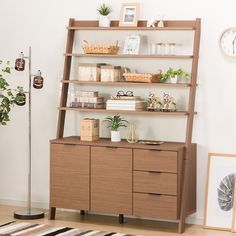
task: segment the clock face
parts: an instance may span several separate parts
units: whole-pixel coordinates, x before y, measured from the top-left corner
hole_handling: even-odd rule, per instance
[[[222,34],[222,35],[220,39],[220,46],[224,54],[228,56],[235,57],[236,57],[236,28],[232,28],[225,30]]]

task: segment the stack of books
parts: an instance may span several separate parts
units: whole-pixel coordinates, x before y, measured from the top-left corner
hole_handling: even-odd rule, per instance
[[[71,104],[72,107],[83,108],[98,109],[102,109],[105,107],[104,98],[105,97],[99,97],[99,95],[97,91],[77,91],[76,94],[75,99]]]
[[[138,111],[145,110],[146,106],[146,102],[142,100],[135,100],[127,99],[129,100],[121,99],[108,99],[106,103],[106,109],[109,110],[121,110],[134,111]]]

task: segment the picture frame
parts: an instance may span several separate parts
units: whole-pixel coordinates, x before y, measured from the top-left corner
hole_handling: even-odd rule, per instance
[[[236,171],[236,154],[208,153],[208,166],[205,197],[204,222],[204,228],[207,228],[220,230],[231,231],[232,229],[233,210],[235,181]]]
[[[141,38],[141,36],[137,35],[131,35],[127,36],[125,40],[123,53],[126,54],[131,54],[135,55],[139,54],[140,50]]]
[[[122,3],[121,7],[120,16],[119,26],[122,27],[137,27],[138,23],[139,13],[140,8],[140,4],[138,3]]]

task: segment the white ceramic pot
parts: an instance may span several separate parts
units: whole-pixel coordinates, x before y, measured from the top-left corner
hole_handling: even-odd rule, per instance
[[[170,77],[170,82],[173,83],[177,83],[178,79],[178,76],[176,74],[174,77]]]
[[[111,131],[111,142],[120,142],[121,140],[121,138],[120,131]]]
[[[109,16],[105,16],[101,15],[99,17],[99,27],[110,27],[110,21],[111,23]]]

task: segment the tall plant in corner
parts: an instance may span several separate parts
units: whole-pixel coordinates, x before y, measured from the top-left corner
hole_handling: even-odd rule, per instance
[[[10,120],[9,114],[11,110],[15,103],[16,104],[24,99],[19,93],[19,88],[21,88],[22,87],[17,87],[16,91],[16,95],[14,95],[13,91],[5,78],[5,77],[11,73],[11,71],[10,62],[8,61],[5,63],[4,64],[2,60],[0,60],[0,125],[6,125]]]

